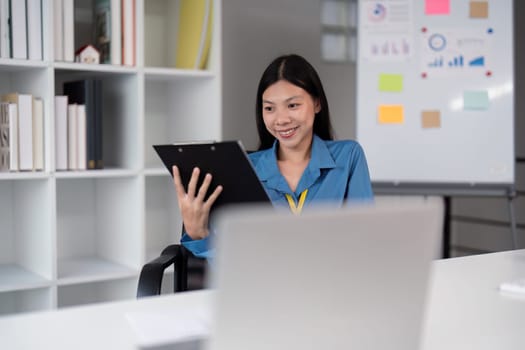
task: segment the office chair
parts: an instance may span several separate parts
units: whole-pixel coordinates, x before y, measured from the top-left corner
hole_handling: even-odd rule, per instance
[[[142,267],[139,279],[137,291],[137,298],[149,296],[160,295],[164,272],[169,266],[173,265],[174,269],[174,292],[188,291],[202,289],[205,287],[207,264],[207,260],[196,257],[188,250],[183,246],[179,244],[174,244],[166,247],[162,252],[160,256],[150,261]],[[247,150],[248,154],[255,151]],[[184,226],[182,230],[184,233]]]
[[[183,246],[179,244],[173,244],[166,247],[157,258],[153,259],[142,267],[138,283],[137,292],[137,298],[160,295],[164,271],[173,264],[174,271],[174,284],[173,288],[174,292],[178,292],[196,290],[204,288],[206,279],[207,261],[208,260],[196,257],[188,250]]]

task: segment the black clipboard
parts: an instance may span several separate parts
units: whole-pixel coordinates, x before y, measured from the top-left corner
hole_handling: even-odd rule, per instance
[[[194,168],[199,167],[201,171],[198,187],[202,182],[205,174],[210,173],[213,177],[207,196],[219,185],[223,185],[223,190],[215,202],[212,210],[227,204],[258,203],[265,203],[270,204],[271,202],[250,161],[240,141],[223,141],[221,142],[180,143],[160,145],[152,145],[172,176],[173,176],[172,168],[174,164],[178,167],[183,185],[186,190]]]

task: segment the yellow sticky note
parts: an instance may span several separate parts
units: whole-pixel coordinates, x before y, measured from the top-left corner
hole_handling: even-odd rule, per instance
[[[440,128],[441,126],[440,110],[425,110],[421,112],[421,116],[422,126],[424,128]]]
[[[380,105],[378,108],[378,122],[381,124],[400,124],[404,122],[404,109],[403,105]]]
[[[470,8],[469,14],[470,12],[470,18],[488,18],[488,2],[486,1],[471,1],[469,5],[470,5],[469,10]]]
[[[399,74],[380,74],[379,79],[379,91],[392,92],[401,92],[403,89],[403,75]]]

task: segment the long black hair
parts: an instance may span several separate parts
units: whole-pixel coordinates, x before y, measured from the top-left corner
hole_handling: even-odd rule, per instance
[[[280,56],[273,60],[263,73],[258,86],[256,101],[256,111],[255,115],[259,138],[259,150],[270,148],[276,138],[267,131],[263,118],[262,96],[265,90],[271,85],[281,80],[287,81],[301,88],[309,93],[314,100],[318,100],[320,104],[320,110],[315,116],[313,128],[313,132],[322,139],[327,140],[333,140],[333,129],[331,124],[328,104],[322,84],[317,72],[311,64],[301,56],[294,54]]]

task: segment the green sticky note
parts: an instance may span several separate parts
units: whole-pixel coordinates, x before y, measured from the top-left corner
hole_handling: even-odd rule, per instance
[[[379,79],[379,91],[388,92],[401,92],[403,89],[403,75],[399,74],[380,74]]]
[[[473,91],[464,91],[463,96],[464,110],[487,110],[489,107],[489,98],[488,91],[484,90],[480,90],[476,91],[472,90]]]

